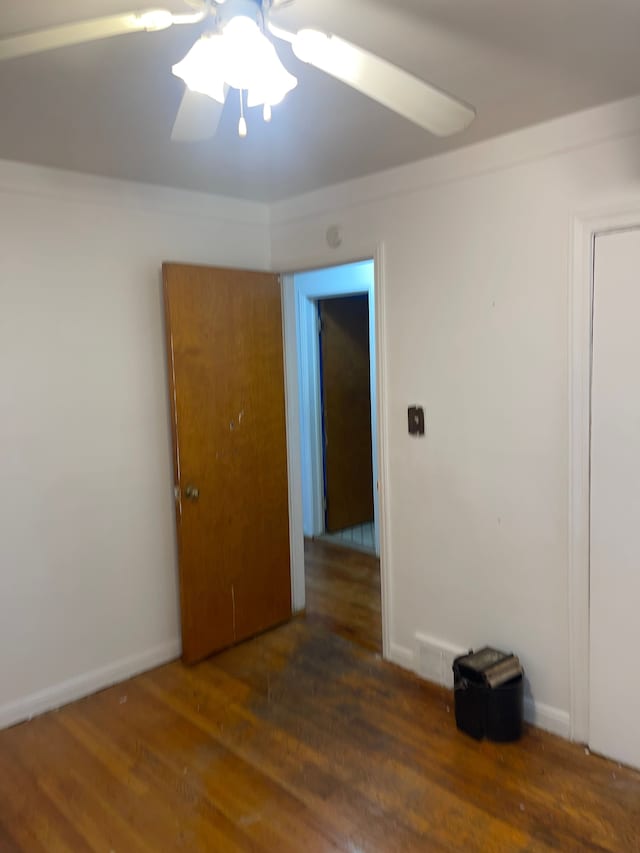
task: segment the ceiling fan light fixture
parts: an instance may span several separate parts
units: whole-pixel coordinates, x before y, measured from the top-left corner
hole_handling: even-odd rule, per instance
[[[279,58],[274,46],[260,29],[256,21],[244,15],[239,15],[232,18],[223,28],[224,50],[224,73],[227,84],[234,88],[254,93],[248,105],[269,102],[272,106],[280,102],[290,90],[297,85],[297,79],[286,70]],[[261,99],[256,101],[256,96]]]
[[[225,103],[225,74],[223,62],[224,56],[223,43],[224,37],[220,35],[205,35],[198,40],[183,59],[172,67],[173,74],[182,79],[190,90],[206,95],[221,103]]]
[[[187,83],[171,138],[181,141],[209,138],[215,134],[222,111],[209,101],[224,105],[229,86],[246,93],[248,106],[262,105],[265,121],[269,120],[272,107],[281,101],[299,82],[285,68],[267,34],[290,45],[299,59],[338,80],[398,115],[435,135],[444,137],[467,129],[477,113],[472,106],[378,55],[338,37],[308,27],[292,33],[270,21],[270,13],[292,0],[183,0],[193,10],[183,15],[164,9],[153,8],[82,20],[0,38],[0,62],[82,44],[86,44],[136,32],[164,30],[172,26],[195,25],[211,19],[216,31],[198,39],[184,59],[173,66],[173,73]],[[198,113],[204,113],[209,120],[206,128],[198,129]]]
[[[250,107],[265,105],[272,107],[280,104],[288,93],[297,86],[297,79],[286,71],[282,74],[274,68],[272,75],[266,75],[255,85],[248,89],[247,104]]]
[[[182,79],[190,90],[206,95],[221,103],[225,102],[225,85],[247,93],[247,103],[249,107],[261,105],[271,107],[280,103],[297,84],[297,78],[288,72],[280,60],[274,46],[261,30],[255,18],[243,13],[233,15],[224,24],[220,33],[201,36],[184,58],[172,68],[173,73]]]

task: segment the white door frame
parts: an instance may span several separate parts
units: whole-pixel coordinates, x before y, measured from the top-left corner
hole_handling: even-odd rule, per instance
[[[365,246],[361,252],[352,251],[347,254],[338,250],[330,261],[327,257],[309,258],[294,271],[282,275],[283,303],[283,327],[285,354],[289,479],[289,498],[291,550],[292,599],[295,612],[305,608],[304,540],[302,510],[301,447],[298,407],[300,398],[297,371],[297,343],[296,324],[297,302],[293,279],[295,273],[345,265],[373,258],[375,280],[373,298],[373,311],[375,318],[375,358],[377,433],[376,437],[378,481],[377,485],[378,529],[380,544],[382,631],[383,657],[389,656],[390,620],[389,535],[388,514],[388,444],[387,405],[385,361],[386,355],[386,337],[384,285],[384,248],[382,243]]]
[[[589,743],[589,663],[590,497],[591,387],[594,275],[594,252],[596,236],[606,233],[640,227],[640,207],[574,216],[572,224],[573,250],[569,295],[569,535],[568,578],[570,694],[570,736],[572,740]]]

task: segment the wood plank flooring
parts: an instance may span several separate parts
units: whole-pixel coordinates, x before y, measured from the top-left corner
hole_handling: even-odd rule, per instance
[[[321,625],[339,635],[375,652],[382,652],[380,573],[380,562],[375,556],[329,543],[325,540],[305,540],[306,600],[306,618],[315,625]]]
[[[321,537],[322,540],[330,543],[339,544],[352,549],[363,551],[370,554],[375,554],[375,526],[373,521],[358,525],[354,527],[332,533],[325,532]]]
[[[371,650],[379,636],[368,633],[364,588],[376,589],[372,568],[355,573],[353,586],[336,550],[309,544],[309,614],[190,669],[175,662],[0,734],[0,851],[101,851],[119,853],[181,851],[288,851],[292,853],[390,851],[640,851],[640,775],[587,753],[584,749],[532,729],[514,746],[474,742],[455,730],[450,695],[380,660]],[[360,626],[351,634],[348,612],[355,613]]]

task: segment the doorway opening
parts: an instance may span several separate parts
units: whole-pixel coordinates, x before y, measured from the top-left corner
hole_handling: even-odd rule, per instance
[[[375,298],[375,275],[373,259],[360,262],[295,274],[293,278],[296,297],[297,356],[301,458],[303,532],[308,539],[328,535],[379,555],[379,518],[377,492],[378,469],[376,383]],[[367,528],[369,532],[369,541],[360,541]]]
[[[319,598],[332,600],[333,629],[376,651],[381,651],[380,552],[378,484],[378,423],[376,379],[375,261],[364,261],[297,273],[292,276],[295,305],[297,379],[301,469],[302,525],[305,541],[306,614],[313,618]]]
[[[317,300],[320,376],[320,405],[323,463],[324,519],[324,538],[349,547],[375,553],[374,489],[373,476],[370,349],[368,293],[359,293],[354,295],[333,297]]]

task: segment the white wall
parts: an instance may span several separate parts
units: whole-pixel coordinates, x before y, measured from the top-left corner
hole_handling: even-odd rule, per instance
[[[388,535],[381,548],[387,554],[389,643],[392,658],[408,667],[418,667],[417,632],[463,648],[489,643],[519,652],[524,663],[535,703],[529,706],[530,717],[564,735],[569,733],[568,560],[568,300],[572,215],[640,201],[640,100],[636,99],[569,117],[410,166],[281,203],[271,208],[273,268],[302,269],[367,256],[379,245],[383,262],[384,388],[386,440]],[[423,441],[407,436],[406,407],[413,403],[425,404],[427,434]],[[341,227],[344,244],[336,251],[327,247],[324,234],[332,223]]]
[[[373,259],[355,263],[294,274],[294,284],[297,303],[297,321],[299,409],[301,444],[303,529],[305,536],[321,535],[325,529],[323,501],[324,491],[319,344],[317,321],[317,303],[319,299],[363,293],[368,296],[369,318],[372,464],[374,491],[374,513],[376,550],[378,551],[378,520],[379,514],[376,485],[378,478],[376,373],[375,306],[375,277]]]
[[[163,260],[267,268],[269,263],[268,212],[264,206],[188,193],[91,178],[0,162],[0,507],[0,727],[176,655],[180,652],[172,475],[160,268]]]

